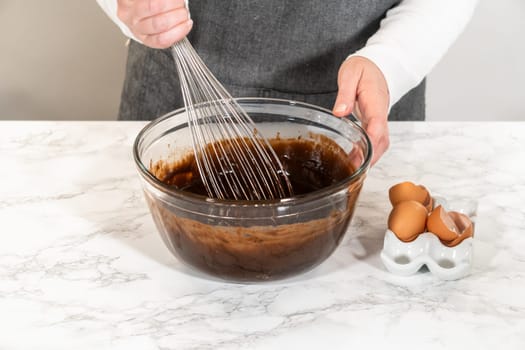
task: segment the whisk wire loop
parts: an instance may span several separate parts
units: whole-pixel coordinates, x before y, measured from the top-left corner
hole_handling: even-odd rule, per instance
[[[293,195],[292,187],[287,174],[279,158],[268,141],[256,127],[254,122],[211,72],[186,38],[172,46],[172,53],[175,59],[188,121],[197,168],[206,191],[211,198],[245,200],[260,200],[286,198]]]

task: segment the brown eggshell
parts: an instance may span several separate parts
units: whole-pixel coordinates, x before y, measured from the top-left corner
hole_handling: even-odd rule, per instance
[[[457,238],[459,234],[459,230],[455,222],[450,215],[446,212],[444,208],[440,205],[432,211],[428,217],[427,222],[427,230],[432,233],[439,237],[441,241],[446,242],[451,241]]]
[[[455,223],[458,229],[459,234],[456,238],[451,241],[447,242],[443,242],[446,246],[452,247],[457,245],[461,243],[465,238],[473,237],[474,231],[473,224],[471,220],[465,215],[458,212],[452,211],[448,213],[448,214]]]
[[[426,221],[428,213],[425,207],[420,203],[413,200],[403,201],[397,204],[390,213],[388,220],[388,228],[401,240],[408,243],[418,237],[417,236],[425,231]]]
[[[389,190],[389,197],[390,201],[394,207],[399,203],[403,201],[412,200],[416,201],[422,204],[426,207],[428,211],[432,210],[432,204],[433,200],[428,190],[424,186],[420,185],[416,185],[411,182],[403,182],[393,186]]]
[[[426,207],[426,208],[429,213],[433,210],[434,202],[433,196],[432,198],[430,194],[427,190],[428,195],[424,202],[421,203]]]

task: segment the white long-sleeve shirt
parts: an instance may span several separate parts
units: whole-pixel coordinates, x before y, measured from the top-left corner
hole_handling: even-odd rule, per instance
[[[470,19],[478,0],[404,0],[388,11],[385,18],[381,21],[379,30],[369,39],[364,47],[351,55],[358,55],[368,58],[377,65],[384,75],[390,92],[390,106],[394,104],[406,93],[421,82],[442,57],[464,28]],[[117,0],[96,0],[113,21],[117,24],[124,34],[130,38],[136,40],[129,28],[117,17]]]

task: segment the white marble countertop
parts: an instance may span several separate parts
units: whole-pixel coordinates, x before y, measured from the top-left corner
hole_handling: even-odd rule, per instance
[[[133,140],[144,123],[133,122],[0,122],[0,349],[371,349],[525,349],[525,123],[391,123],[391,150],[369,173],[351,227],[342,244],[329,259],[313,271],[284,281],[249,285],[224,283],[208,279],[185,268],[165,248],[149,214],[131,154]],[[426,185],[431,191],[452,198],[472,198],[478,201],[473,270],[468,277],[455,281],[440,281],[427,271],[408,277],[395,276],[386,271],[379,257],[389,212],[388,187],[405,179]]]

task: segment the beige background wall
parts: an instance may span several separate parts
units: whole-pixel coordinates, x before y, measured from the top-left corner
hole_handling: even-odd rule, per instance
[[[525,0],[481,0],[471,21],[465,31],[430,75],[427,94],[427,104],[428,120],[525,120]]]
[[[0,119],[48,119],[113,120],[116,116],[126,56],[125,39],[99,8],[94,0],[0,0],[0,109]],[[525,0],[506,0],[500,1],[482,0],[470,25],[429,77],[428,90],[428,120],[465,120],[525,120]]]
[[[0,93],[0,119],[115,119],[123,76],[126,53],[125,39],[97,5],[95,0],[0,0]]]

